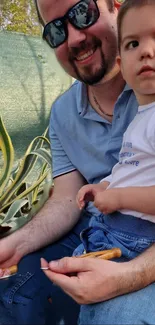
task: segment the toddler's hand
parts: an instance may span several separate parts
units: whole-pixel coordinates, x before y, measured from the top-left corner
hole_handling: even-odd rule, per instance
[[[94,201],[95,195],[99,192],[101,191],[101,185],[99,184],[88,184],[84,186],[79,190],[79,191],[76,198],[77,204],[80,210],[84,208],[84,207],[87,202]],[[103,192],[103,189],[102,190]]]
[[[118,210],[121,209],[120,198],[120,192],[118,188],[113,188],[115,189],[108,189],[105,191],[100,192],[96,194],[94,201],[94,206],[100,211],[105,214],[108,214]]]

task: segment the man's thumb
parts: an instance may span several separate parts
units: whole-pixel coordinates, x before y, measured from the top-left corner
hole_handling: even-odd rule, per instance
[[[66,257],[56,261],[52,261],[49,263],[49,267],[51,271],[60,273],[64,274],[71,273],[77,273],[79,272],[88,270],[88,261],[87,261],[84,259],[79,258],[75,257]]]

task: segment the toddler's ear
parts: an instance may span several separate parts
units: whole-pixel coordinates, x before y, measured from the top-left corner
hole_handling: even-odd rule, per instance
[[[121,70],[121,57],[118,55],[116,58],[117,63]]]

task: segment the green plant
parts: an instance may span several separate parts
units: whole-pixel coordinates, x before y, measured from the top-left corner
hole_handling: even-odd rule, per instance
[[[35,138],[30,144],[23,158],[19,161],[15,163],[14,160],[14,150],[11,139],[5,127],[1,117],[0,118],[0,142],[1,158],[0,160],[1,164],[0,171],[0,237],[8,235],[21,227],[33,217],[43,205],[48,198],[50,190],[52,186],[51,167],[51,161],[50,144],[47,135],[47,129],[43,135]]]

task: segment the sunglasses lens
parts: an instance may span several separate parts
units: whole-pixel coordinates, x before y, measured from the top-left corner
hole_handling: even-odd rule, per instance
[[[97,6],[94,0],[85,0],[80,2],[72,8],[69,12],[68,17],[70,21],[73,25],[79,29],[84,29],[92,25],[96,22],[99,17],[99,11]]]
[[[60,21],[62,20],[56,20],[46,25],[44,29],[43,37],[52,48],[55,48],[59,46],[59,45],[63,43],[66,37],[66,33],[64,28],[64,24]]]
[[[82,0],[72,7],[69,11],[66,16],[72,25],[78,29],[83,29],[87,28],[95,23],[99,17],[99,11],[95,0]],[[52,48],[55,48],[62,44],[66,39],[67,37],[67,33],[63,19],[57,19],[47,24],[44,29],[43,37]]]

